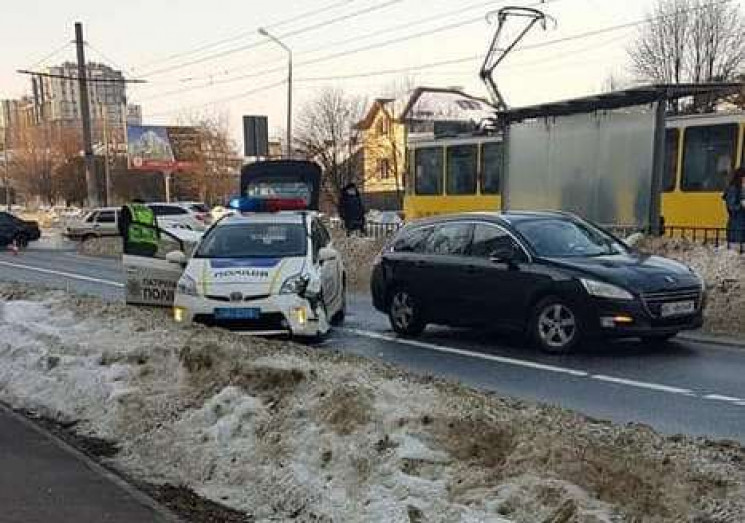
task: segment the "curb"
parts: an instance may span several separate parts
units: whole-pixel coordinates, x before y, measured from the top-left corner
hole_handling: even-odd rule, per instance
[[[120,476],[97,462],[81,451],[54,434],[44,429],[26,417],[18,413],[4,403],[0,402],[0,409],[14,419],[49,440],[56,446],[80,461],[91,470],[117,486],[128,494],[137,502],[144,506],[149,508],[159,515],[168,523],[185,523],[180,518],[167,508],[148,495],[135,487]]]
[[[745,350],[745,339],[741,339],[735,338],[718,336],[706,334],[690,333],[680,333],[677,338],[684,341],[720,346],[725,347],[736,348]]]

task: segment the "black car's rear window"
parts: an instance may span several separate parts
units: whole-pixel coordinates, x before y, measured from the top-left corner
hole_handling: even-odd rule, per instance
[[[626,248],[612,237],[600,230],[586,223],[566,218],[556,218],[539,218],[521,221],[514,224],[515,229],[521,234],[539,256],[550,257],[570,257],[599,256],[626,253]]]

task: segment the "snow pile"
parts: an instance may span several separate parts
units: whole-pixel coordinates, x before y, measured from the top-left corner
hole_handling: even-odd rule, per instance
[[[708,299],[706,308],[704,329],[711,332],[736,335],[745,333],[745,261],[745,257],[736,251],[723,247],[717,248],[710,245],[705,246],[685,239],[655,238],[646,238],[637,245],[642,251],[656,254],[678,260],[694,268],[706,281]]]
[[[177,329],[160,313],[24,287],[0,286],[3,301],[0,317],[0,397],[18,407],[35,410],[61,421],[79,421],[76,430],[114,442],[120,450],[112,464],[147,481],[188,486],[210,499],[250,513],[257,521],[432,522],[521,522],[702,521],[737,522],[745,512],[745,450],[737,446],[661,436],[644,427],[618,427],[556,409],[505,400],[435,380],[413,377],[379,363],[284,343],[238,337],[223,331],[203,328]]]
[[[82,255],[111,258],[120,258],[122,254],[122,237],[114,236],[112,237],[93,238],[82,241],[78,244],[78,253]]]
[[[348,237],[340,231],[334,231],[334,246],[341,252],[347,273],[348,288],[353,291],[362,292],[369,292],[373,259],[381,252],[388,239],[356,236]]]

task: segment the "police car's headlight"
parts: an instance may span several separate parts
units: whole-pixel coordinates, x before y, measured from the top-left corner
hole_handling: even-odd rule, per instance
[[[178,282],[177,286],[178,292],[185,295],[194,296],[198,296],[197,285],[196,281],[191,277],[187,275],[183,275]]]
[[[280,290],[280,294],[303,294],[307,288],[309,280],[308,276],[301,274],[295,274],[297,275],[291,276],[284,281]]]

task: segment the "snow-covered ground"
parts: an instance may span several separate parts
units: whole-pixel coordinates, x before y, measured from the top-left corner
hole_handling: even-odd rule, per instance
[[[745,333],[745,255],[739,254],[738,250],[705,245],[682,239],[658,238],[642,238],[638,246],[641,250],[678,260],[692,267],[700,273],[706,282],[708,299],[705,314],[704,330],[714,333],[738,336]]]
[[[498,522],[506,518],[514,522],[692,521],[740,522],[745,511],[745,452],[740,446],[662,437],[644,427],[610,425],[557,409],[501,399],[446,383],[411,376],[375,362],[281,342],[245,338],[206,328],[178,329],[161,313],[25,287],[0,285],[0,399],[63,422],[77,421],[80,434],[111,440],[121,449],[112,464],[142,480],[188,486],[203,496],[254,515],[257,521],[423,522]]]

